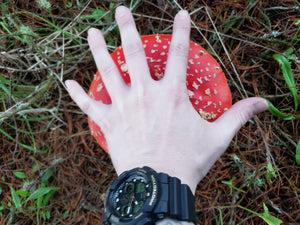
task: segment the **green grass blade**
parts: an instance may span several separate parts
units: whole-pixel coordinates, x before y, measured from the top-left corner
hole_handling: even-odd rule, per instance
[[[297,91],[295,83],[294,78],[291,67],[291,63],[289,61],[284,55],[278,54],[274,54],[273,57],[281,66],[283,76],[288,87],[294,99],[295,111],[299,110],[298,109],[298,106]]]
[[[18,143],[18,144],[26,149],[27,149],[36,153],[45,153],[49,150],[41,151],[42,150],[32,148],[32,147],[19,142]],[[16,140],[6,132],[0,128],[0,133],[2,133],[3,134],[11,140],[15,142],[16,142]]]
[[[254,214],[262,219],[269,225],[279,225],[283,222],[281,220],[275,217],[270,215],[267,207],[264,202],[263,205],[264,209],[264,213],[262,214],[256,212],[242,206],[238,205],[238,207],[247,211]]]
[[[27,178],[27,176],[24,172],[18,171],[13,171],[13,174],[18,178],[23,179]]]
[[[21,209],[22,207],[20,198],[16,192],[13,188],[13,187],[10,186],[13,203],[15,204],[15,206],[17,209]]]
[[[270,101],[266,99],[268,103],[269,106],[268,109],[271,113],[273,115],[279,118],[286,120],[291,120],[295,118],[293,115],[287,115],[283,113],[274,106]]]
[[[30,200],[37,199],[45,195],[51,191],[55,191],[61,189],[58,187],[42,187],[36,190],[26,199],[25,203],[29,201]]]
[[[74,37],[72,34],[59,27],[53,23],[38,15],[27,11],[22,11],[18,13],[23,14],[28,14],[37,18],[50,25],[51,26],[55,29],[65,34],[64,35],[69,38],[73,38],[73,42],[76,44],[80,44],[80,45],[82,44],[80,40],[75,38]]]
[[[297,145],[296,148],[296,156],[295,154],[296,162],[299,166],[300,164],[300,140],[299,140]]]

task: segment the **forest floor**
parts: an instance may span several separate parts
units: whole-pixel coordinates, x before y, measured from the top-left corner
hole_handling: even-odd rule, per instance
[[[207,225],[216,224],[267,224],[266,220],[271,218],[273,224],[300,224],[300,166],[296,163],[295,154],[300,135],[300,114],[295,105],[300,88],[300,3],[295,0],[273,1],[245,0],[185,0],[181,1],[167,0],[98,1],[94,0],[5,0],[0,2],[0,183],[0,224],[101,224],[105,194],[110,183],[117,177],[108,154],[102,150],[90,132],[87,118],[70,98],[63,84],[66,79],[76,79],[87,91],[97,70],[87,44],[87,31],[91,26],[102,30],[111,52],[120,44],[120,37],[114,18],[115,9],[118,5],[125,4],[131,8],[139,31],[141,35],[163,33],[169,35],[172,31],[172,22],[176,13],[182,8],[187,9],[191,15],[192,22],[191,40],[199,44],[215,57],[225,72],[232,95],[233,103],[247,97],[259,96],[267,99],[287,117],[280,118],[269,111],[261,113],[250,121],[237,133],[227,150],[211,169],[208,174],[199,184],[196,191],[196,206],[198,223]],[[278,54],[287,61],[283,70],[273,54]],[[289,75],[294,84],[292,88],[283,75]]]

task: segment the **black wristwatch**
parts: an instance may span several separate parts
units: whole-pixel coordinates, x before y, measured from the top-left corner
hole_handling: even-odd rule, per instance
[[[141,168],[136,168],[122,173],[117,180],[112,183],[107,193],[105,205],[105,210],[103,216],[103,224],[106,225],[154,225],[159,220],[166,218],[170,218],[182,221],[192,222],[196,225],[195,204],[195,198],[188,185],[182,184],[178,178],[170,176],[164,173],[157,173],[152,169],[148,167]]]

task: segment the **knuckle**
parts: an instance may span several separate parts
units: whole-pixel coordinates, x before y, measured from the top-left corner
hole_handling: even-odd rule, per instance
[[[169,52],[170,53],[176,56],[181,57],[187,58],[188,56],[188,50],[189,46],[187,44],[180,42],[175,43],[171,44]]]
[[[113,73],[117,72],[116,66],[114,65],[105,65],[107,66],[103,66],[101,69],[101,76],[108,78],[110,78],[111,77]]]
[[[127,56],[131,57],[135,57],[140,55],[144,53],[144,49],[141,43],[142,42],[136,41],[134,41],[129,43],[125,46],[125,50],[127,54]]]
[[[90,107],[90,103],[88,102],[83,102],[80,106],[81,110],[86,114],[90,113],[89,112]]]
[[[247,112],[239,110],[237,113],[238,118],[242,126],[243,125],[248,121],[249,116],[248,116],[250,112]]]

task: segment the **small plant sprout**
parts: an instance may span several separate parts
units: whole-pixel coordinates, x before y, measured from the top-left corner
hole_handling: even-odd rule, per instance
[[[233,181],[237,179],[238,178],[234,177],[230,180],[228,181],[222,181],[222,183],[227,184],[230,189],[230,193],[227,195],[229,196],[233,195],[232,194],[233,189],[237,190],[237,191],[245,193],[245,191],[236,187],[233,185]]]
[[[21,25],[18,30],[17,33],[21,36],[16,38],[18,39],[23,43],[25,43],[29,45],[33,44],[35,39],[38,37],[38,34],[33,31],[31,27],[23,25]]]
[[[36,0],[37,3],[39,7],[40,8],[45,10],[48,11],[51,9],[51,3],[49,1],[45,0]]]
[[[266,174],[266,178],[270,181],[268,182],[272,183],[272,180],[271,180],[275,175],[276,172],[273,167],[270,161],[266,167],[267,172]]]

